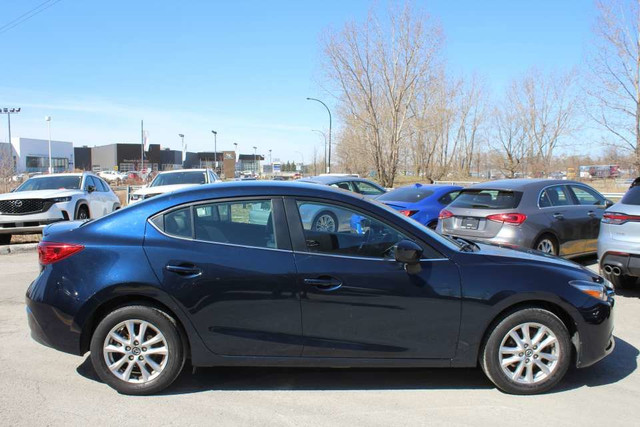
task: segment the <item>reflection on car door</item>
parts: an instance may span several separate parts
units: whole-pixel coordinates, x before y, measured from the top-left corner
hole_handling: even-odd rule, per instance
[[[583,242],[584,242],[583,252],[596,252],[601,219],[606,208],[605,203],[605,198],[594,190],[588,187],[581,185],[569,185],[575,201],[579,207],[580,212],[586,225],[584,228]]]
[[[573,197],[566,185],[555,185],[545,189],[540,193],[539,200],[539,207],[544,210],[547,217],[547,222],[558,238],[559,242],[559,256],[578,254],[584,252],[584,244],[583,237],[585,234],[585,228],[589,227],[580,211],[580,207],[575,204]]]
[[[87,176],[85,180],[85,187],[87,202],[89,203],[90,217],[93,218],[100,218],[103,214],[103,208],[104,208],[100,190],[99,183],[95,180],[93,176]],[[96,190],[92,192],[88,191],[89,186],[93,186]]]
[[[374,217],[333,203],[286,199],[286,207],[296,259],[301,298],[304,344],[303,357],[413,358],[447,359],[453,357],[456,348],[460,314],[460,281],[457,267],[453,263],[425,245],[425,259],[421,262],[422,270],[419,274],[409,274],[393,258],[393,246],[400,240],[409,236]],[[343,210],[360,219],[362,231],[324,232],[315,231],[300,221],[299,210],[308,204],[318,205],[317,209]]]
[[[300,301],[295,276],[294,256],[291,250],[281,199],[237,200],[199,204],[162,213],[153,218],[146,228],[144,249],[162,288],[174,296],[191,315],[195,327],[209,349],[219,355],[278,356],[299,356],[302,352]],[[263,211],[268,203],[271,215],[266,223],[252,223],[249,218],[250,211],[258,205]]]

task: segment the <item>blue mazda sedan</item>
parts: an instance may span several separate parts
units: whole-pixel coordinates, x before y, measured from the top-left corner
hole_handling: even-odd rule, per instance
[[[459,194],[463,187],[459,186],[430,184],[426,185],[417,183],[415,184],[402,187],[390,191],[378,197],[377,200],[397,210],[404,215],[409,217],[432,229],[436,228],[438,221],[438,217],[441,210],[451,203]]]
[[[613,351],[613,292],[609,282],[577,264],[535,251],[520,251],[443,237],[392,209],[363,196],[313,184],[238,182],[226,184],[205,185],[158,196],[96,220],[50,225],[39,247],[40,273],[26,293],[28,319],[33,339],[43,344],[78,356],[88,353],[99,378],[119,392],[129,394],[153,394],[167,387],[175,380],[188,358],[193,366],[426,367],[481,367],[498,388],[508,393],[531,394],[548,390],[560,381],[571,364],[586,368]],[[301,213],[309,204],[359,217],[361,230],[316,230],[301,220]],[[266,220],[252,221],[252,210],[269,211]]]

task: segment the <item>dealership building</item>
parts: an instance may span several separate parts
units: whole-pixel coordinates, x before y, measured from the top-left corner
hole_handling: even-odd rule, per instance
[[[17,137],[12,137],[11,140],[13,163],[14,170],[18,173],[46,172],[49,168],[49,141],[47,140]],[[72,142],[51,140],[51,157],[53,169],[55,173],[70,171],[74,170],[75,166],[74,161],[74,148]]]

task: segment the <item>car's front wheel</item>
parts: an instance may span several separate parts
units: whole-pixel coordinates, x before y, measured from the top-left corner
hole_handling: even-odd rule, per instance
[[[502,318],[490,331],[480,355],[480,365],[491,381],[502,391],[513,394],[537,394],[551,389],[564,377],[571,360],[571,344],[568,330],[563,323],[555,314],[540,308],[526,308],[514,312]]]
[[[181,371],[185,361],[185,354],[182,340],[176,322],[167,314],[157,308],[141,305],[133,305],[120,308],[107,315],[97,326],[92,337],[90,347],[92,365],[101,379],[122,394],[141,395],[157,393],[172,384]]]
[[[328,232],[330,233],[337,232],[338,228],[338,220],[336,216],[332,213],[327,211],[323,211],[317,215],[314,219],[312,223],[312,230],[322,232]]]

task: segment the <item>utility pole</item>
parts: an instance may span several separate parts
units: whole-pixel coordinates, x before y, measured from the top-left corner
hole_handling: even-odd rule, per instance
[[[182,148],[182,167],[184,167],[185,157],[185,151],[184,138],[184,134],[179,134],[178,136],[181,138],[182,142],[181,146]]]
[[[217,145],[217,132],[214,130],[210,131],[213,133],[214,137],[214,170],[217,175],[218,173],[218,164]]]
[[[8,124],[8,142],[10,145],[11,148],[11,127],[10,115],[20,113],[21,109],[22,108],[8,108],[4,107],[6,108],[0,108],[0,114],[7,114]],[[13,157],[12,152],[12,147],[11,149],[10,147],[9,152],[11,157]],[[12,159],[11,164],[12,162],[12,169],[16,168],[15,167],[15,166]]]
[[[47,122],[48,126],[48,152],[49,162],[48,173],[51,174],[53,173],[52,157],[51,140],[51,130],[50,126],[51,120],[51,116],[45,116],[45,121]]]
[[[254,151],[254,173],[257,177],[258,166],[257,168],[257,156],[256,152],[257,148],[256,146],[253,147]]]
[[[328,157],[327,164],[326,173],[330,173],[331,167],[331,145],[332,141],[331,137],[332,131],[332,117],[331,112],[328,106],[322,101],[318,99],[314,98],[309,98],[309,97],[305,99],[309,100],[316,101],[322,104],[326,109],[329,115],[329,130],[328,153]]]

